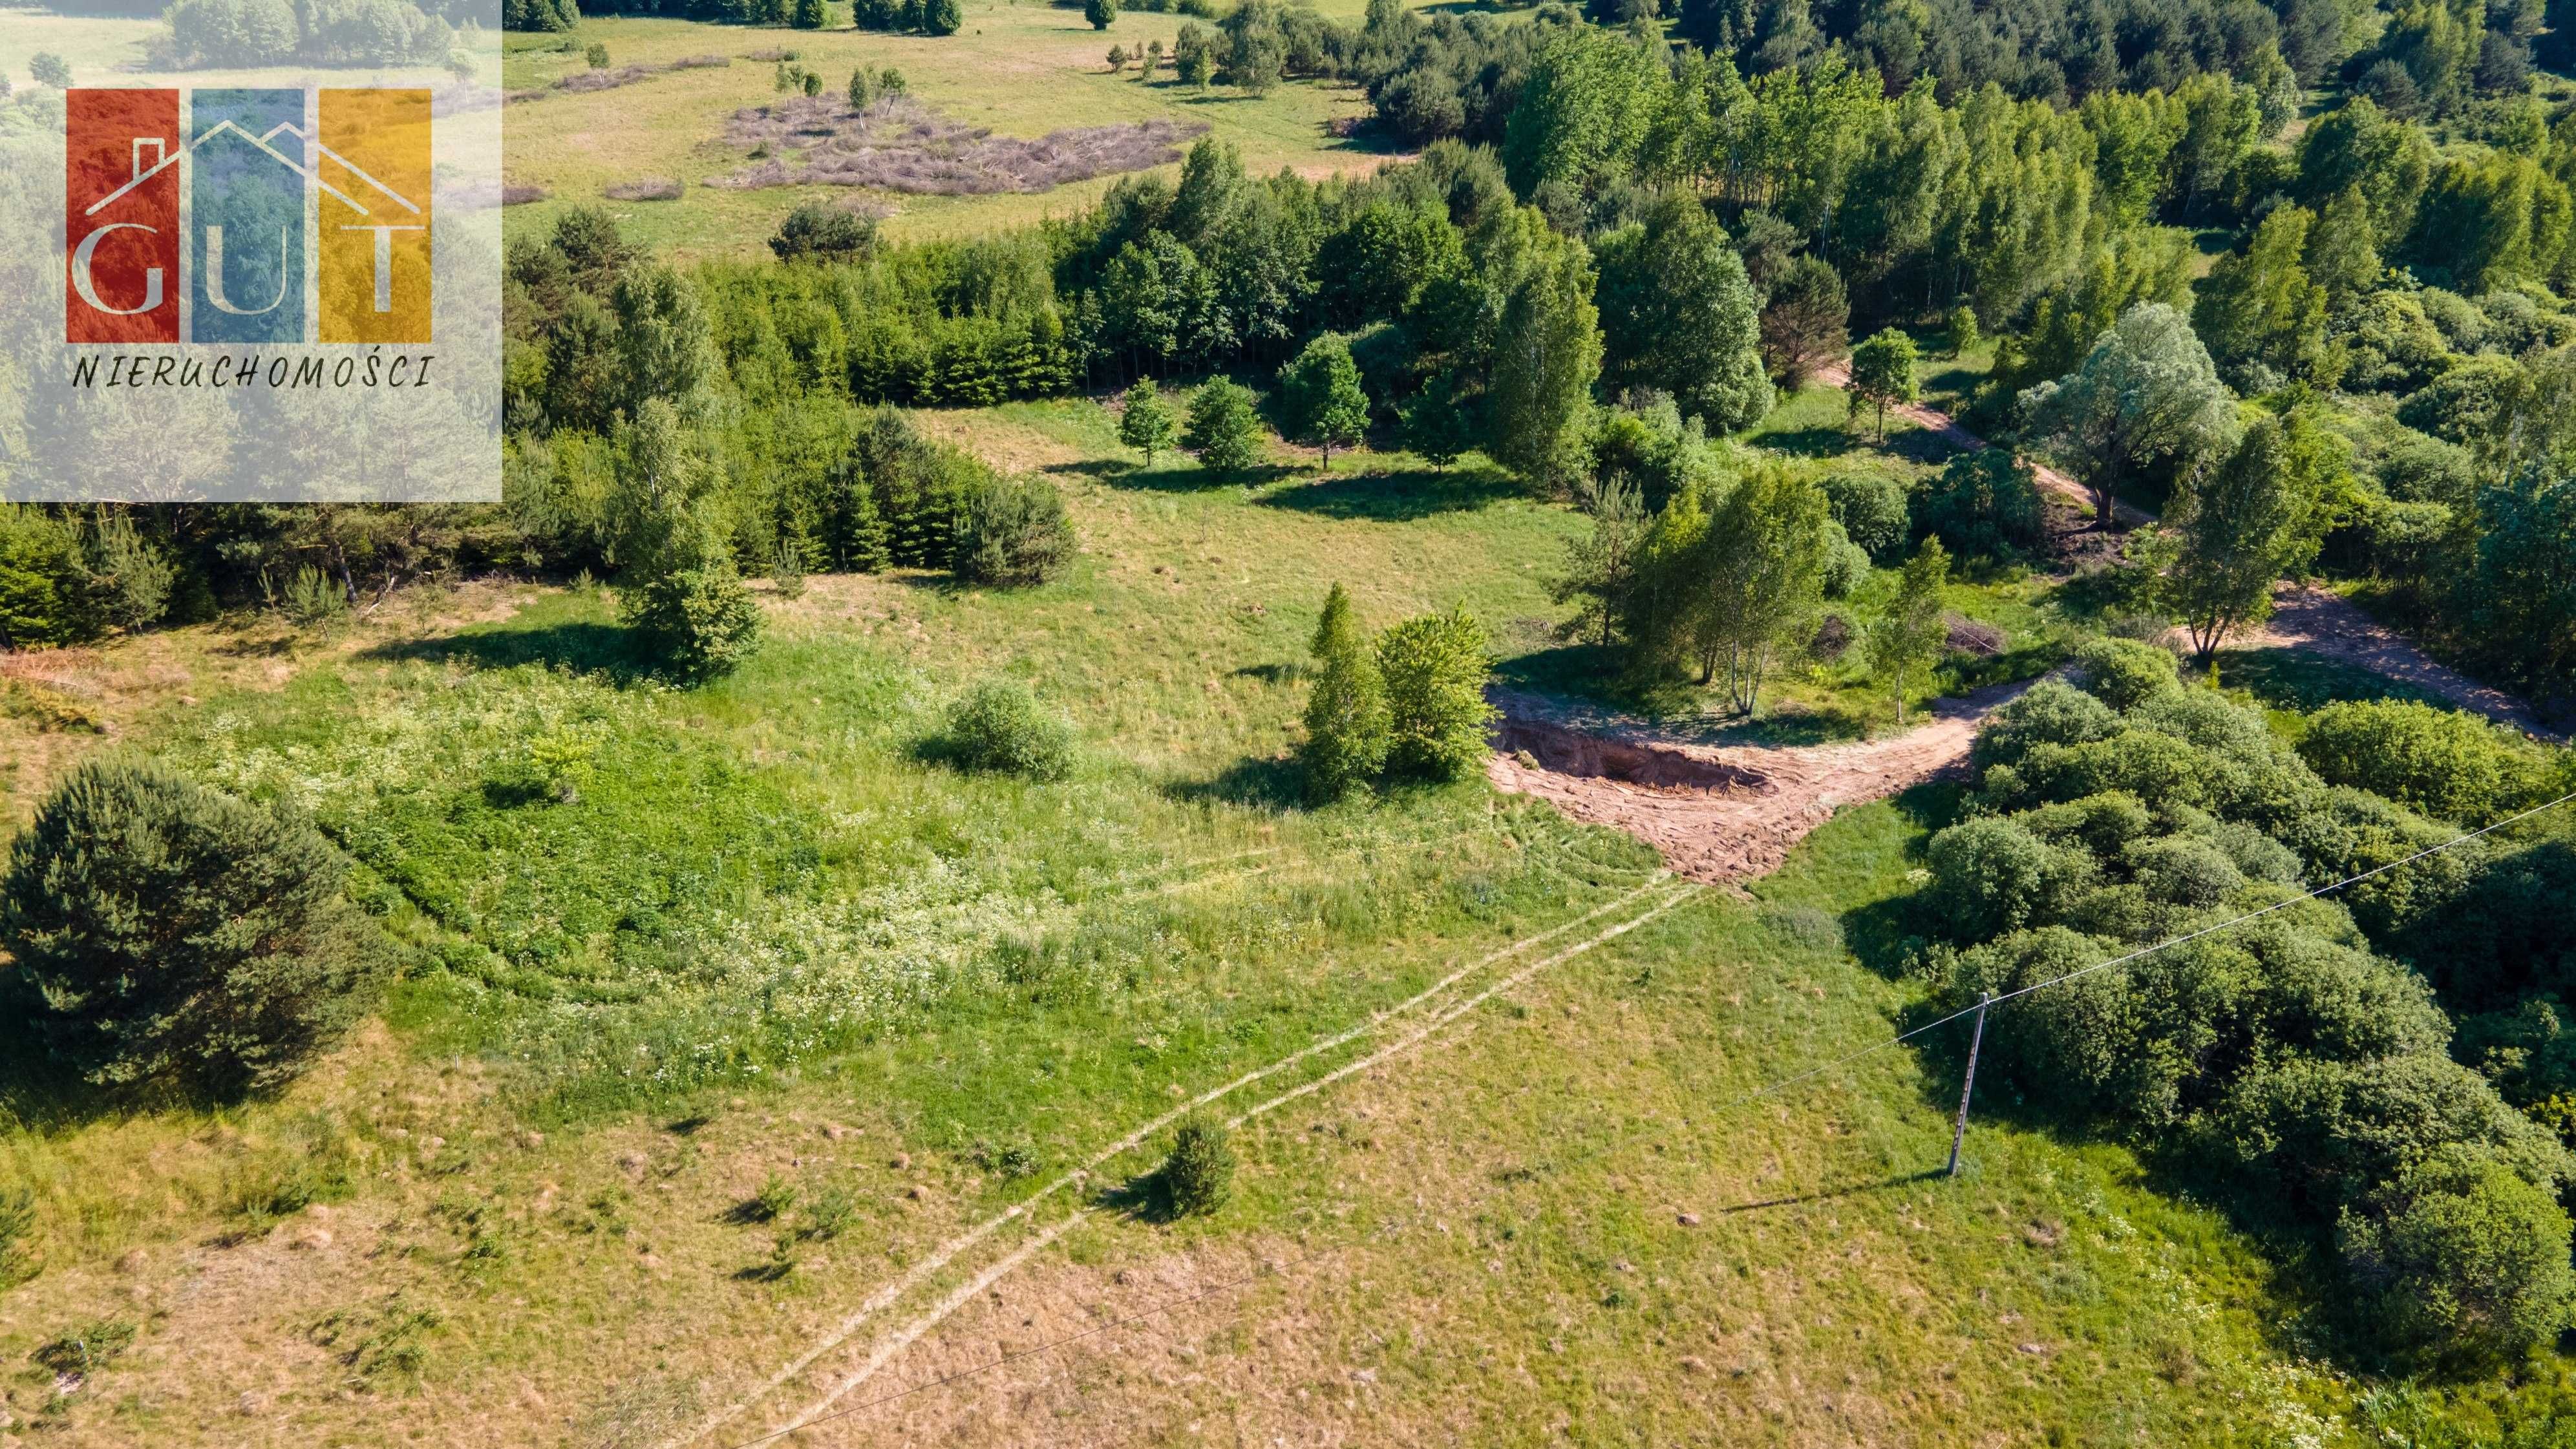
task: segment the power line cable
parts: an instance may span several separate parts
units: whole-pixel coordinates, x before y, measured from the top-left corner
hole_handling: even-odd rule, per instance
[[[2405,857],[2227,920],[1995,996],[1981,1006],[1990,1010],[2013,1000],[2080,977],[2135,961],[2354,885],[2372,877],[2444,852],[2494,831],[2576,800],[2576,790]],[[1976,1014],[1982,1007],[1971,1005],[1911,1030],[1849,1053],[1804,1072],[1773,1082],[1726,1104],[1720,1111],[1733,1109],[1836,1070],[1855,1061]]]

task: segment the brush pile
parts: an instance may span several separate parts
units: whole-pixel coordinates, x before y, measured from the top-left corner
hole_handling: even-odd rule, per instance
[[[1180,144],[1210,129],[1207,125],[1156,119],[1128,125],[1067,128],[1035,140],[1001,137],[953,121],[908,95],[880,97],[860,111],[832,96],[797,97],[737,112],[726,128],[727,143],[768,158],[705,184],[734,190],[818,184],[877,188],[916,194],[979,194],[1040,191],[1092,177],[1140,170],[1181,160]]]

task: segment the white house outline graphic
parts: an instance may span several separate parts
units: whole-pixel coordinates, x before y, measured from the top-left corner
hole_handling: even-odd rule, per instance
[[[228,119],[209,127],[184,149],[192,152],[229,131],[364,216],[371,214],[366,207],[325,180],[317,169],[309,169],[268,143],[282,133],[294,136],[410,213],[420,215],[420,207],[329,148],[307,136],[297,125],[282,122],[256,137]],[[148,169],[141,168],[143,149],[147,143],[158,145],[159,137],[136,137],[134,143],[134,174],[128,182],[84,210],[83,216],[94,216],[178,161],[184,152],[166,152]]]

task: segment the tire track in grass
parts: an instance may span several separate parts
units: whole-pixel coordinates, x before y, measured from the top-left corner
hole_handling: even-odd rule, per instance
[[[1423,1024],[1379,1049],[1248,1108],[1227,1120],[1235,1128],[1405,1053],[1492,998],[1523,983],[1542,971],[1588,952],[1654,920],[1701,894],[1705,888],[1687,881],[1640,912],[1572,946],[1515,970],[1463,999],[1437,1009]],[[1086,1203],[1039,1233],[879,1343],[863,1364],[785,1425],[762,1435],[766,1441],[786,1437],[828,1416],[836,1403],[865,1385],[888,1364],[958,1310],[1078,1224],[1108,1210]],[[1667,884],[1669,878],[1660,873],[1647,885],[1545,935],[1554,936]],[[1286,1060],[1192,1101],[1193,1108],[1288,1064]],[[1131,1147],[1190,1108],[1181,1107],[1121,1141]],[[1442,988],[1435,986],[1395,1010],[1417,1005]],[[1464,967],[1441,983],[1452,984],[1476,968]],[[1341,1034],[1340,1042],[1358,1036],[1366,1027]],[[1395,1013],[1391,1011],[1372,1020],[1371,1027]],[[1497,953],[1476,964],[1485,965],[1504,953]],[[1116,1155],[1113,1150],[1095,1159],[1095,1163]]]
[[[698,1442],[798,1377],[825,1355],[840,1347],[869,1321],[996,1232],[1026,1216],[1049,1197],[1089,1179],[1090,1175],[1194,1110],[1357,1039],[1410,1012],[1480,970],[1614,912],[1662,887],[1671,879],[1668,871],[1656,870],[1643,885],[1549,929],[1515,941],[1459,967],[1406,1000],[1375,1013],[1358,1024],[1204,1092],[1142,1124],[1014,1204],[942,1243],[898,1278],[878,1288],[830,1330],[741,1398],[703,1417],[681,1435],[662,1442],[658,1449],[677,1449]],[[1089,1213],[1086,1207],[1031,1241],[1042,1247]],[[826,1404],[848,1393],[846,1388],[836,1389]],[[1024,1261],[1025,1253],[1015,1252],[1009,1262]]]

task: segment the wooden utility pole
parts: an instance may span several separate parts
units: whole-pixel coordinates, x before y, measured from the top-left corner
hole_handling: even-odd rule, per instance
[[[1971,1049],[1967,1059],[1962,1092],[1954,1129],[1954,1137],[1947,1170],[1947,1176],[1955,1177],[1959,1170],[1960,1158],[1988,1004],[1992,1001],[1992,992],[1981,992],[1972,1035]]]

